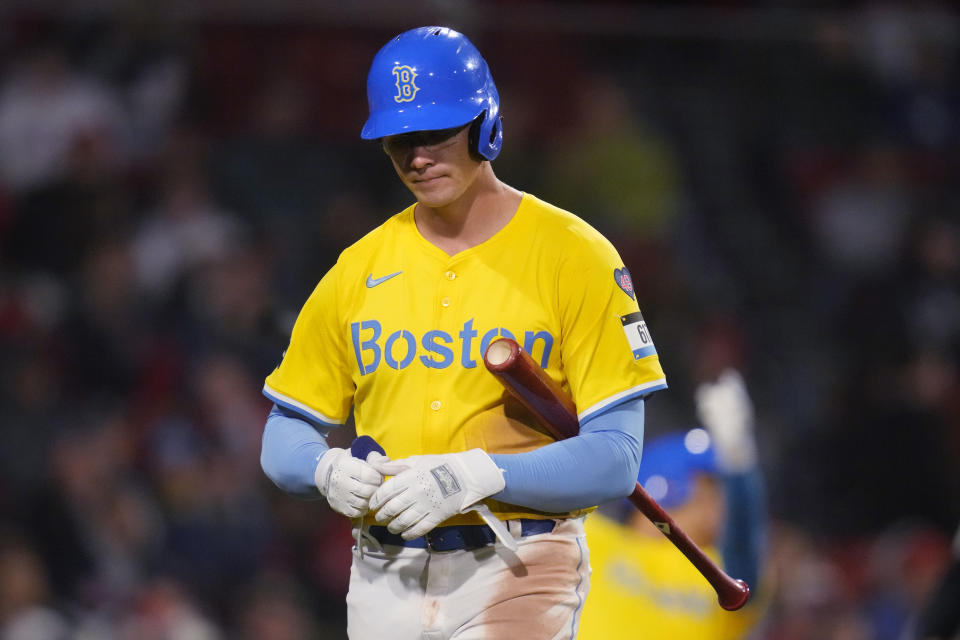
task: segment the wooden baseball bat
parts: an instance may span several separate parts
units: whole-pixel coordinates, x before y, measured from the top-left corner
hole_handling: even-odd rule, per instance
[[[527,408],[557,440],[565,439],[579,434],[579,422],[575,405],[558,384],[511,338],[499,338],[490,344],[484,356],[484,362],[488,370],[495,375],[511,395]],[[710,584],[717,594],[720,607],[732,611],[740,608],[749,600],[750,588],[746,582],[732,578],[721,569],[688,536],[644,489],[638,481],[628,500],[639,510],[682,552]]]

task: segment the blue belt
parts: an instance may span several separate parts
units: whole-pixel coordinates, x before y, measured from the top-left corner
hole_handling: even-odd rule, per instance
[[[405,541],[399,534],[390,533],[384,526],[369,526],[369,534],[382,544],[440,551],[471,550],[487,546],[494,543],[496,535],[488,525],[461,525],[435,528],[424,536]],[[557,521],[549,519],[517,519],[521,526],[521,537],[552,532]]]

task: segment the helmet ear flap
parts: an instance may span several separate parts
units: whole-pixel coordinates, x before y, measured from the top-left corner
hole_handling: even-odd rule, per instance
[[[499,149],[502,142],[502,116],[498,114],[490,126],[490,132],[488,138],[485,142],[486,146],[491,149],[495,148],[497,153],[499,153]]]
[[[502,144],[502,117],[498,113],[493,122],[487,122],[487,110],[471,122],[469,133],[468,146],[471,157],[478,161],[492,160],[491,155],[495,157],[499,151],[500,144]]]

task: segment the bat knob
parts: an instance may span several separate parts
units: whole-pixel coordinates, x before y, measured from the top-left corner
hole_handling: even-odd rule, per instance
[[[730,611],[734,611],[739,609],[744,606],[749,599],[750,595],[750,587],[744,580],[733,580],[736,587],[724,591],[718,598],[720,606],[724,609]]]
[[[509,338],[498,338],[490,343],[484,355],[484,361],[489,370],[497,371],[506,368],[518,357],[520,349],[519,344],[515,341]]]
[[[382,455],[386,455],[384,449],[371,437],[367,435],[363,435],[356,438],[351,445],[350,449],[352,456],[365,461],[370,452],[376,451]]]

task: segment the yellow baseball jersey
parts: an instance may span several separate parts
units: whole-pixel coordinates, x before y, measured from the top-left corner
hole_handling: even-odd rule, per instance
[[[395,215],[342,253],[302,308],[281,364],[267,377],[263,392],[276,403],[322,425],[343,425],[353,408],[357,434],[373,436],[392,459],[481,448],[492,454],[530,451],[553,441],[521,406],[511,399],[483,365],[482,354],[496,336],[512,337],[574,398],[581,421],[623,400],[664,388],[666,383],[652,339],[640,313],[630,278],[615,249],[602,235],[576,216],[525,193],[516,214],[499,232],[481,244],[451,256],[426,240],[417,229],[413,206]],[[489,505],[500,518],[547,516],[490,500]],[[474,513],[447,522],[481,522]]]
[[[585,526],[590,553],[591,585],[580,620],[578,640],[671,640],[676,639],[721,640],[743,639],[757,623],[763,608],[760,602],[749,602],[743,609],[733,612],[722,609],[712,588],[680,551],[665,537],[644,535],[599,514],[593,513],[587,517]],[[701,548],[718,563],[719,551],[711,546]]]

